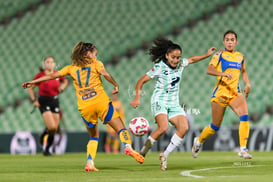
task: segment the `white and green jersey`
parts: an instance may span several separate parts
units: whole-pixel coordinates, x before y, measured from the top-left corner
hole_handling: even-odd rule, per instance
[[[183,69],[188,65],[188,60],[184,58],[180,60],[180,62],[175,69],[170,68],[166,63],[162,60],[158,63],[155,64],[153,68],[146,73],[149,77],[154,78],[156,78],[156,82],[153,94],[151,99],[151,103],[155,103],[159,102],[162,103],[162,102],[168,105],[179,104],[179,97],[178,99],[179,93],[179,87],[182,76]]]

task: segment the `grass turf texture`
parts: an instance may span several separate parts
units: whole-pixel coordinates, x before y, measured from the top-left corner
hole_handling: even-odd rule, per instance
[[[95,172],[85,172],[84,170],[86,153],[69,153],[64,155],[48,157],[41,156],[43,154],[21,156],[19,155],[0,154],[0,182],[55,182],[100,182],[105,181],[109,182],[134,181],[154,181],[159,182],[163,181],[204,182],[213,182],[219,181],[223,182],[236,181],[240,182],[259,181],[272,181],[273,175],[273,152],[251,152],[254,158],[250,160],[246,160],[239,158],[235,152],[201,152],[197,159],[193,159],[190,153],[173,153],[169,156],[168,163],[168,170],[163,172],[159,168],[159,153],[149,153],[146,157],[145,161],[142,165],[137,163],[134,159],[124,154],[112,154],[98,153],[96,159],[96,167],[101,171]],[[194,171],[189,174],[193,175],[204,176],[200,178],[189,177],[181,175],[181,171],[204,169],[209,168],[217,168],[204,171]]]

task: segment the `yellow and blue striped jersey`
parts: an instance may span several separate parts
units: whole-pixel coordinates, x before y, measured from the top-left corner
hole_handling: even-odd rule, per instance
[[[223,53],[216,53],[212,58],[209,64],[214,66],[218,72],[229,73],[233,75],[233,78],[229,80],[227,77],[219,76],[217,76],[217,82],[215,87],[214,92],[215,93],[219,87],[225,87],[230,93],[234,94],[239,93],[241,92],[239,82],[240,74],[242,69],[245,69],[245,62],[243,54],[239,52],[233,52],[233,53],[226,51],[221,52]]]
[[[74,86],[75,88],[78,101],[78,106],[79,110],[80,110],[86,107],[97,103],[101,101],[99,100],[106,97],[110,102],[110,100],[106,93],[105,93],[100,75],[100,71],[104,69],[105,69],[103,63],[95,59],[88,59],[88,64],[82,67],[71,64],[58,71],[61,76],[69,75],[72,77]]]

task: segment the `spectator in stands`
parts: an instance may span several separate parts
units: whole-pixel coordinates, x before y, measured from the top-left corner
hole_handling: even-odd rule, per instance
[[[43,119],[45,123],[46,127],[40,138],[40,143],[43,144],[44,137],[47,133],[48,135],[46,147],[43,150],[43,154],[46,156],[52,156],[49,150],[54,140],[54,134],[57,132],[59,124],[60,114],[58,95],[60,93],[67,87],[68,81],[64,77],[60,77],[60,78],[52,80],[45,82],[33,84],[28,88],[30,98],[33,103],[34,107],[39,107]],[[43,64],[44,69],[43,69],[35,76],[33,80],[37,79],[46,75],[58,72],[54,70],[55,62],[53,57],[49,56],[44,59]],[[39,95],[37,100],[34,93],[34,88],[38,85],[39,91]]]
[[[99,138],[98,123],[98,117],[104,124],[108,124],[115,129],[118,133],[121,141],[124,145],[125,148],[124,153],[131,156],[138,162],[143,163],[145,158],[131,148],[132,142],[128,130],[126,129],[117,112],[114,108],[109,98],[104,90],[101,78],[101,75],[114,86],[112,93],[113,94],[117,93],[120,88],[112,76],[105,70],[103,63],[97,60],[97,48],[93,44],[89,43],[80,42],[73,48],[71,57],[72,59],[72,64],[65,67],[59,71],[50,74],[32,81],[29,81],[22,84],[22,88],[28,88],[38,83],[58,78],[69,74],[73,79],[73,83],[76,90],[76,94],[78,99],[78,107],[90,137],[87,146],[87,162],[85,168],[86,171],[98,171],[94,164],[94,160],[97,152]]]
[[[244,57],[242,53],[236,51],[235,48],[238,42],[237,35],[233,30],[229,30],[224,33],[223,42],[225,49],[221,52],[216,53],[212,58],[207,69],[207,74],[213,75],[217,77],[217,82],[212,94],[211,100],[212,116],[212,122],[209,126],[205,127],[199,137],[195,137],[192,149],[192,153],[193,157],[197,157],[201,147],[203,143],[217,131],[219,130],[223,119],[226,107],[230,106],[233,111],[237,114],[240,119],[239,132],[239,136],[240,150],[238,154],[241,158],[250,159],[253,157],[247,152],[247,143],[249,135],[250,126],[249,125],[249,120],[248,109],[246,101],[242,94],[239,82],[240,73],[246,85],[244,89],[246,99],[250,92],[251,87],[246,69],[246,65]]]
[[[164,172],[167,168],[167,159],[169,154],[178,146],[179,146],[188,130],[188,125],[185,113],[179,103],[179,86],[182,76],[183,69],[189,64],[195,63],[210,56],[216,48],[211,47],[205,55],[195,56],[188,58],[181,58],[182,50],[180,46],[167,39],[156,39],[154,42],[155,46],[150,49],[149,53],[153,62],[155,63],[154,67],[141,78],[137,81],[135,92],[136,94],[134,100],[130,104],[133,108],[137,108],[140,103],[140,94],[143,84],[156,77],[156,85],[151,100],[151,106],[154,117],[158,126],[151,134],[146,141],[140,152],[144,157],[159,137],[167,131],[169,122],[175,126],[178,131],[172,136],[171,141],[165,151],[160,154],[161,163],[160,168]]]

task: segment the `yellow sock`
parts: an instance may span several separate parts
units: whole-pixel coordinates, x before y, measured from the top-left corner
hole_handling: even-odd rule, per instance
[[[209,124],[211,125],[205,127],[199,137],[199,142],[202,144],[217,131],[221,128],[212,124]]]
[[[99,138],[90,138],[88,143],[87,146],[87,159],[90,159],[94,161],[96,156],[97,151],[98,143]]]
[[[107,135],[105,142],[105,144],[109,144],[110,146],[111,142],[112,142],[110,137],[108,136]]]
[[[130,135],[127,129],[123,128],[125,129],[122,129],[118,132],[120,140],[121,140],[122,144],[124,144],[126,148],[127,147],[131,147],[132,143]]]
[[[249,131],[250,129],[249,121],[240,121],[239,130],[239,137],[240,147],[246,147],[249,135]]]
[[[114,139],[113,142],[112,148],[113,146],[113,151],[114,153],[118,153],[119,151],[120,144],[118,139]]]

